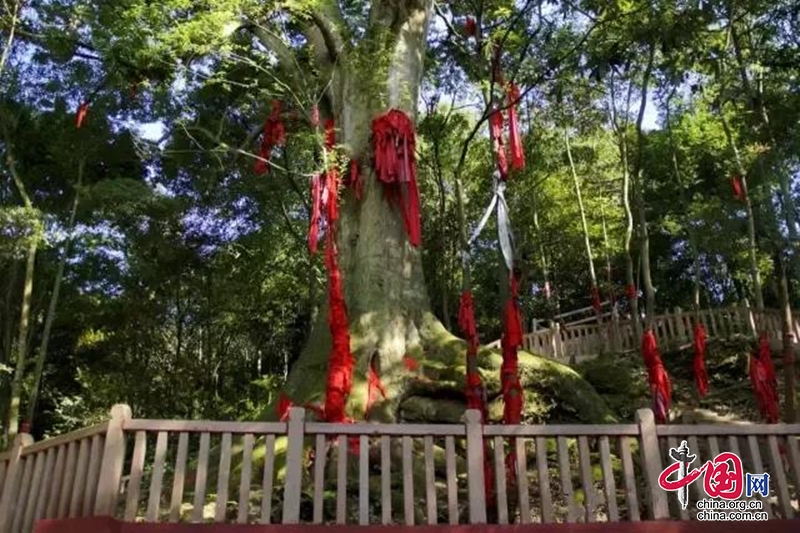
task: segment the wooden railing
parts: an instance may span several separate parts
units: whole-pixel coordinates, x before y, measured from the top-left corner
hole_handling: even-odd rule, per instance
[[[747,306],[734,307],[701,310],[697,316],[694,312],[685,312],[678,308],[672,312],[654,316],[651,321],[659,344],[663,348],[680,346],[692,341],[692,329],[695,316],[699,317],[706,329],[709,338],[728,339],[740,336],[753,336],[756,330],[766,331],[771,341],[780,341],[782,334],[780,314],[777,310],[757,311]],[[557,324],[552,328],[538,330],[523,336],[523,348],[530,352],[551,357],[564,362],[573,362],[610,352],[621,352],[638,349],[641,341],[636,337],[632,320],[612,320],[599,324],[580,324],[561,327]],[[794,339],[800,339],[800,319],[795,319],[793,326]],[[499,340],[488,346],[500,348]]]
[[[682,425],[656,426],[650,409],[639,410],[636,423],[613,425],[482,426],[477,411],[466,411],[464,425],[334,424],[306,422],[303,408],[291,409],[289,423],[177,421],[131,419],[127,407],[116,406],[108,422],[35,444],[25,435],[18,437],[12,450],[0,456],[0,533],[29,533],[36,519],[114,516],[125,521],[178,522],[389,524],[536,523],[689,519],[694,512],[677,507],[675,496],[660,489],[656,479],[669,462],[667,450],[685,439],[702,462],[725,450],[741,454],[747,473],[769,472],[772,497],[763,501],[770,518],[795,518],[800,480],[800,425]],[[490,475],[494,489],[487,499],[484,475]],[[692,499],[700,498],[700,479],[692,487]],[[512,463],[507,463],[507,453],[514,451]]]

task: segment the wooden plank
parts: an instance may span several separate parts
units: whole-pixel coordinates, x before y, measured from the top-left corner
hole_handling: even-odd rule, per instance
[[[272,503],[274,472],[275,440],[276,438],[274,434],[268,434],[265,440],[265,448],[264,465],[262,481],[262,495],[260,524],[267,524],[271,523]]]
[[[577,512],[573,494],[573,490],[568,445],[566,438],[562,436],[557,438],[560,481],[562,486],[562,491],[568,507],[568,513],[567,522],[572,523],[577,522]]]
[[[594,486],[590,459],[591,459],[587,436],[582,436],[578,438],[580,472],[581,476],[584,493],[585,509],[585,518],[586,522],[595,522],[595,513],[598,505],[596,492]]]
[[[72,495],[69,510],[69,518],[75,518],[80,516],[87,474],[89,457],[89,442],[87,438],[80,441],[74,481],[72,489]]]
[[[638,503],[637,488],[634,468],[631,450],[630,438],[625,436],[619,437],[619,445],[623,476],[623,481],[625,492],[628,511],[628,521],[637,522],[640,520],[640,511]]]
[[[242,524],[248,524],[250,496],[250,492],[252,473],[252,458],[254,443],[254,434],[245,434],[243,438],[242,463],[240,473],[240,482],[237,515],[237,523]]]
[[[323,520],[325,470],[327,450],[325,435],[317,434],[316,439],[314,462],[314,482],[313,505],[313,523],[317,524],[321,524]]]
[[[131,466],[126,497],[126,503],[124,516],[124,520],[128,522],[134,521],[138,512],[139,499],[141,482],[143,473],[146,450],[146,434],[143,430],[136,433]]]
[[[359,437],[359,525],[369,525],[369,441],[367,436],[363,435]]]
[[[366,435],[370,437],[378,437],[384,435],[400,437],[404,436],[415,437],[423,437],[428,435],[436,437],[452,436],[465,437],[465,427],[461,425],[431,424],[430,425],[418,424],[375,424],[369,423],[337,424],[314,422],[310,422],[305,425],[305,432],[311,434],[320,434],[334,436],[342,435],[351,436]]]
[[[86,489],[84,497],[84,503],[82,516],[92,516],[94,509],[98,486],[100,471],[103,458],[103,435],[96,435],[92,437],[91,443],[89,465],[87,476]]]
[[[192,420],[165,420],[133,419],[126,422],[125,427],[125,432],[136,431],[179,433],[183,432],[192,433],[199,433],[222,434],[226,433],[237,434],[287,434],[287,422],[244,422],[222,421]]]
[[[63,488],[62,488],[65,472],[65,465],[68,445],[62,445],[57,448],[54,470],[54,476],[50,487],[47,506],[45,513],[45,518],[53,519],[58,517],[58,507],[60,498]]]
[[[392,522],[392,501],[391,478],[391,441],[389,436],[385,435],[381,437],[381,503],[382,525],[390,525]]]
[[[517,478],[517,485],[518,493],[517,497],[521,524],[529,524],[531,519],[530,512],[530,498],[528,480],[527,455],[526,452],[526,439],[515,439],[515,447]]]
[[[346,436],[339,436],[337,452],[338,453],[336,503],[336,524],[346,524],[347,484],[347,467],[348,441]]]
[[[772,478],[777,481],[778,500],[780,504],[782,513],[782,518],[786,519],[790,519],[794,517],[794,512],[788,486],[786,474],[780,452],[777,437],[773,435],[768,437],[768,442],[770,458],[770,462],[772,467]]]
[[[189,434],[182,431],[179,435],[177,452],[174,470],[173,483],[171,498],[169,522],[178,522],[180,518],[185,482],[187,457],[188,453],[188,441]]]
[[[718,438],[715,436],[710,436],[707,440],[711,457],[712,460],[718,456],[720,452],[718,441]]]
[[[46,452],[46,458],[43,473],[42,481],[36,498],[36,506],[34,514],[34,521],[45,518],[45,514],[49,503],[49,495],[51,491],[52,482],[54,474],[54,469],[58,448],[49,448]],[[0,472],[0,486],[2,486],[2,476]]]
[[[67,462],[64,468],[64,480],[61,486],[61,494],[58,500],[58,514],[55,518],[66,518],[69,513],[69,505],[72,494],[72,485],[75,481],[75,466],[78,461],[78,443],[74,441],[67,444]]]
[[[549,474],[549,467],[547,459],[547,440],[543,437],[537,437],[535,442],[539,493],[540,493],[541,513],[543,523],[552,523],[554,519]]]
[[[282,524],[297,524],[300,520],[300,511],[302,491],[303,458],[305,427],[305,409],[301,407],[292,407],[289,411],[289,419],[287,429],[287,437],[285,461],[285,477],[283,495]]]
[[[402,436],[402,469],[403,487],[404,513],[405,525],[414,525],[414,496],[413,475],[412,452],[412,440],[410,436]]]
[[[436,480],[434,468],[434,461],[433,436],[425,436],[423,441],[425,477],[426,499],[426,513],[428,525],[436,525],[438,520],[436,486]]]
[[[195,477],[193,505],[191,521],[195,523],[203,521],[203,514],[206,497],[206,491],[210,445],[210,434],[207,432],[203,432],[200,437],[198,458]]]
[[[681,520],[689,520],[690,516],[689,517],[688,503],[687,505],[687,509],[683,509],[682,505],[679,504],[677,507],[679,512],[679,516]],[[667,440],[670,449],[678,449],[679,445],[676,437],[670,436]],[[697,466],[696,464],[692,466]]]
[[[506,477],[504,441],[502,437],[498,436],[494,438],[494,447],[495,487],[498,518],[498,523],[502,525],[508,524],[507,482]]]
[[[637,436],[639,432],[638,426],[634,424],[609,424],[587,425],[574,424],[570,425],[486,425],[484,429],[484,435],[488,437],[500,436],[507,437],[524,437],[528,438],[540,436],[555,437],[561,436],[566,437],[592,436],[596,437],[603,436]]]
[[[168,433],[163,431],[158,433],[157,438],[153,466],[150,483],[148,504],[145,515],[145,522],[157,522],[160,508],[163,478],[168,444]]]
[[[446,477],[449,525],[458,525],[459,521],[458,510],[457,476],[456,465],[455,442],[453,436],[447,436],[445,440],[446,472]]]
[[[800,443],[798,437],[789,437],[787,439],[788,457],[791,464],[791,468],[795,485],[795,494],[800,493]]]
[[[3,487],[8,463],[8,459],[2,458],[4,459],[0,459],[0,487]]]
[[[77,442],[93,436],[105,433],[110,423],[106,421],[101,423],[42,441],[37,442],[23,448],[23,456],[33,455],[51,448],[55,448],[63,444],[68,444],[72,442]]]
[[[227,505],[229,490],[231,459],[232,433],[223,433],[221,440],[220,456],[218,473],[215,512],[215,522],[220,523],[224,522],[226,518]]]
[[[708,424],[704,425],[661,425],[657,426],[657,433],[659,437],[668,436],[673,436],[684,437],[692,435],[697,436],[723,436],[736,435],[740,436],[757,435],[761,436],[774,435],[790,436],[800,434],[800,424],[755,424],[751,425],[745,424],[740,425],[728,424],[724,425],[718,424]],[[605,433],[610,435],[613,433]]]
[[[709,458],[704,456],[698,442],[697,437],[693,436],[688,436],[688,442],[690,453],[696,455],[696,460],[692,463],[691,468],[700,468]],[[690,492],[694,497],[696,502],[706,497],[705,493],[703,491],[701,482],[695,482],[690,485]]]
[[[666,493],[658,485],[658,478],[662,470],[661,453],[659,447],[657,431],[653,412],[649,409],[639,409],[636,414],[636,419],[640,427],[640,451],[644,467],[648,499],[652,520],[668,519],[669,515],[668,503],[666,497]]]
[[[28,493],[27,502],[23,519],[23,531],[27,532],[32,530],[35,512],[37,504],[37,498],[40,490],[46,456],[46,452],[40,452],[35,458],[31,483]],[[29,460],[33,460],[35,456],[29,456]]]
[[[753,473],[760,474],[765,472],[761,458],[759,447],[758,438],[754,435],[750,435],[748,438],[748,445],[753,467]],[[770,520],[774,517],[771,506],[768,498],[766,498],[759,496],[759,498],[763,503],[763,511],[767,513]]]
[[[728,436],[728,450],[742,458],[738,442],[738,438],[735,436]]]
[[[609,521],[614,522],[619,521],[619,515],[616,494],[616,487],[612,465],[609,440],[607,436],[603,436],[599,438],[599,443],[601,466],[604,482],[605,497]]]
[[[22,523],[27,500],[26,497],[29,491],[33,475],[34,466],[37,456],[29,454],[27,457],[21,456],[21,460],[23,465],[20,489],[16,496],[16,500],[12,506],[13,514],[12,527],[10,532],[22,532]]]

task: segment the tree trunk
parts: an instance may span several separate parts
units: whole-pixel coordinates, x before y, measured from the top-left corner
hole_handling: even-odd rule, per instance
[[[748,235],[748,250],[751,279],[757,310],[764,310],[762,286],[757,256],[758,248],[756,238],[756,234],[754,213],[747,183],[747,175],[737,146],[733,138],[732,133],[723,109],[720,113],[721,122],[730,148],[733,153],[735,164],[741,180],[742,188],[747,215]]]
[[[20,407],[25,369],[27,361],[29,323],[34,277],[34,268],[38,242],[37,238],[32,238],[26,256],[26,265],[20,314],[16,354],[15,369],[11,385],[9,406],[6,429],[6,443],[12,443],[18,432]]]
[[[79,200],[82,183],[85,160],[81,159],[79,163],[76,189],[66,229],[68,234],[61,257],[58,264],[41,340],[34,373],[34,381],[29,399],[28,412],[28,422],[33,425],[43,374],[44,366],[47,356],[51,331],[55,319],[66,262],[71,248],[73,231]]]
[[[27,361],[30,315],[34,278],[34,269],[40,229],[35,226],[31,231],[30,241],[26,255],[26,264],[21,303],[19,325],[16,352],[15,369],[11,384],[6,429],[5,433],[6,443],[11,443],[17,435],[19,426],[19,415],[25,369]],[[6,129],[6,156],[8,167],[14,183],[26,209],[32,210],[33,206],[24,184],[18,172],[13,154],[9,131]]]
[[[565,127],[564,135],[566,151],[569,162],[578,204],[583,234],[585,249],[587,256],[591,285],[593,295],[598,289],[596,273],[593,258],[585,210],[582,198],[581,190],[579,181],[571,151],[570,139],[568,130]],[[601,322],[601,316],[599,308],[596,311],[598,322]]]
[[[795,404],[796,396],[794,353],[794,342],[793,319],[785,263],[779,252],[776,261],[780,278],[779,287],[779,296],[781,308],[782,338],[785,396],[785,405],[784,422],[793,424],[796,420],[796,408]]]
[[[363,420],[368,394],[368,370],[372,364],[388,395],[371,406],[370,418],[387,422],[397,421],[458,422],[464,413],[465,358],[467,343],[451,335],[430,310],[419,250],[409,244],[400,214],[386,202],[382,185],[374,178],[371,160],[370,124],[373,119],[394,107],[415,119],[432,0],[407,0],[399,2],[373,2],[366,37],[338,57],[328,95],[336,124],[342,129],[337,142],[346,149],[348,157],[358,157],[365,187],[360,201],[348,187],[342,194],[336,238],[349,326],[351,351],[355,359],[352,386],[346,405],[346,417]],[[550,400],[568,406],[579,420],[611,421],[607,407],[591,387],[572,371],[555,362],[520,352],[519,361],[523,384],[569,382],[567,387],[555,387]],[[307,343],[288,375],[285,392],[295,405],[324,404],[331,341],[326,300],[313,326]],[[501,420],[502,406],[499,369],[503,360],[497,350],[480,349],[477,359],[490,403],[489,420]],[[537,417],[535,400],[542,392],[533,389],[523,417]],[[419,369],[407,364],[406,356],[416,359]],[[264,414],[274,418],[273,409]]]
[[[640,257],[642,278],[646,301],[646,320],[647,328],[651,325],[652,318],[655,314],[655,290],[652,281],[649,248],[649,235],[646,214],[646,206],[644,194],[644,186],[642,174],[644,145],[644,137],[642,126],[647,102],[648,90],[655,54],[655,42],[650,46],[648,62],[643,75],[640,97],[640,105],[636,123],[637,143],[637,152],[634,166],[633,181],[637,208],[640,245]]]
[[[381,185],[374,177],[371,165],[370,125],[373,119],[391,109],[400,109],[414,121],[432,2],[373,3],[372,26],[385,25],[393,34],[378,47],[365,41],[354,52],[366,66],[384,64],[386,56],[391,57],[387,71],[378,68],[357,71],[354,63],[340,65],[340,85],[334,97],[334,120],[340,128],[338,143],[348,147],[351,157],[359,157],[364,178],[363,197],[359,202],[349,189],[340,199],[341,210],[337,235],[340,269],[343,281],[351,334],[351,349],[356,362],[348,410],[350,416],[362,419],[366,402],[366,376],[369,362],[376,353],[375,365],[386,390],[403,391],[410,374],[404,369],[403,358],[407,355],[420,359],[425,351],[424,344],[448,334],[440,322],[431,313],[423,275],[420,250],[409,245],[400,213],[386,203]],[[288,376],[287,391],[294,402],[321,402],[324,398],[325,379],[309,379],[309,376],[325,376],[331,342],[326,301],[321,307],[307,344]],[[400,399],[399,394],[373,409],[375,417],[393,419]]]
[[[616,97],[613,74],[612,74],[610,92],[611,99],[610,114],[611,124],[618,138],[618,147],[620,154],[620,161],[622,173],[622,201],[626,222],[623,246],[626,264],[626,279],[628,287],[634,291],[628,291],[628,303],[635,336],[640,337],[642,333],[638,307],[638,295],[631,248],[634,224],[630,198],[631,181],[628,152],[627,130],[627,120],[622,124],[618,124],[616,108]],[[633,83],[631,82],[628,88],[626,111],[627,116]]]

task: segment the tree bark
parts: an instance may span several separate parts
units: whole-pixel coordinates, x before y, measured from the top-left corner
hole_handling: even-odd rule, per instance
[[[399,109],[415,120],[432,1],[425,0],[388,3],[376,2],[372,4],[370,35],[352,51],[349,57],[358,61],[341,61],[337,67],[341,84],[333,89],[333,117],[340,128],[339,144],[346,146],[352,157],[359,157],[364,178],[363,198],[358,201],[350,189],[343,194],[337,236],[340,268],[344,285],[351,336],[351,347],[356,363],[348,409],[350,416],[362,419],[366,403],[366,376],[370,359],[376,354],[376,366],[386,390],[403,391],[410,376],[403,366],[403,356],[410,355],[418,359],[423,355],[425,342],[433,337],[446,335],[446,330],[431,313],[422,268],[420,250],[409,245],[399,211],[386,204],[381,184],[375,179],[371,166],[370,125],[373,118],[391,109]],[[327,302],[321,308],[306,346],[288,376],[286,390],[295,403],[320,402],[324,397],[324,380],[308,380],[309,375],[324,376],[331,341],[327,321]],[[376,418],[394,419],[400,398],[398,394],[374,407],[373,414]],[[387,27],[391,34],[387,36],[376,30]]]
[[[649,236],[646,213],[646,204],[644,194],[644,186],[642,173],[644,146],[645,139],[642,127],[648,96],[648,88],[654,63],[655,51],[655,40],[650,46],[648,61],[643,76],[640,97],[640,105],[636,123],[637,145],[637,152],[634,165],[633,182],[637,207],[640,249],[641,272],[645,295],[646,309],[645,308],[647,328],[651,325],[652,318],[656,313],[655,291],[652,280],[649,249]]]
[[[581,222],[584,240],[584,245],[587,256],[592,292],[598,290],[597,279],[593,257],[585,210],[583,202],[579,180],[572,155],[569,134],[567,128],[565,128],[564,135],[566,151],[570,167],[577,200],[578,204]],[[599,308],[596,311],[598,322],[601,322],[601,314]]]
[[[785,401],[784,422],[793,424],[796,420],[796,387],[794,353],[795,335],[793,329],[793,320],[785,262],[778,251],[777,265],[780,278],[779,285],[779,296],[781,308],[782,337]]]
[[[731,130],[723,108],[720,112],[720,117],[728,144],[734,156],[735,164],[741,180],[743,194],[746,211],[748,230],[748,250],[751,279],[757,310],[763,310],[764,306],[762,286],[757,256],[758,248],[756,238],[756,234],[754,213],[747,183],[747,173],[745,169],[737,146],[733,138]]]
[[[39,235],[39,228],[34,226],[26,254],[26,264],[22,295],[16,352],[15,369],[11,384],[7,421],[5,435],[6,443],[11,443],[18,433],[19,423],[19,415],[25,369],[27,361],[30,315],[34,278],[34,271]],[[14,183],[26,209],[33,210],[32,203],[17,169],[7,129],[6,131],[6,159]]]
[[[623,246],[625,252],[626,268],[626,279],[628,286],[636,289],[636,281],[631,248],[634,225],[630,199],[631,180],[628,154],[627,123],[620,124],[617,119],[615,89],[612,74],[610,91],[611,99],[610,113],[612,126],[618,137],[618,147],[620,154],[620,161],[622,173],[622,201],[626,222]],[[638,307],[638,293],[635,289],[632,294],[627,295],[634,331],[637,338],[641,336],[642,332]],[[628,90],[628,95],[626,100],[629,104],[633,84],[631,81]],[[626,105],[626,113],[630,106]]]
[[[44,366],[47,356],[52,326],[55,319],[67,258],[71,248],[75,219],[79,202],[85,164],[85,160],[81,159],[78,164],[78,175],[76,189],[66,228],[68,235],[58,264],[41,340],[34,373],[34,381],[31,391],[28,404],[28,422],[33,425],[43,374]]]

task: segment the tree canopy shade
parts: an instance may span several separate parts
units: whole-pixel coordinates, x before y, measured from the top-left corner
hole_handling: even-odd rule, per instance
[[[488,131],[491,112],[516,106],[526,167],[510,174],[506,196],[516,241],[522,321],[549,320],[560,312],[611,299],[622,313],[647,319],[662,309],[749,301],[758,306],[788,307],[797,300],[798,91],[800,10],[795,2],[746,0],[618,1],[403,0],[161,1],[6,0],[0,7],[0,153],[0,343],[4,429],[13,436],[22,417],[38,431],[58,431],[104,414],[109,403],[125,401],[142,415],[194,417],[274,416],[281,390],[296,404],[323,404],[331,340],[326,260],[307,251],[315,179],[335,172],[342,182],[326,192],[339,200],[338,222],[319,226],[322,239],[335,230],[335,242],[354,367],[347,414],[362,419],[369,399],[369,376],[376,373],[387,392],[369,413],[375,419],[448,419],[448,407],[463,400],[465,344],[455,337],[461,287],[471,287],[481,341],[499,339],[508,285],[493,221],[469,249],[469,269],[462,268],[463,249],[492,195],[493,150]],[[376,177],[373,121],[394,108],[412,120],[422,244],[410,241],[408,221]],[[495,402],[499,361],[490,350],[479,351],[479,369]],[[538,358],[521,358],[523,385],[545,394]],[[551,410],[532,396],[525,417],[545,420]],[[511,102],[505,81],[520,88]]]

